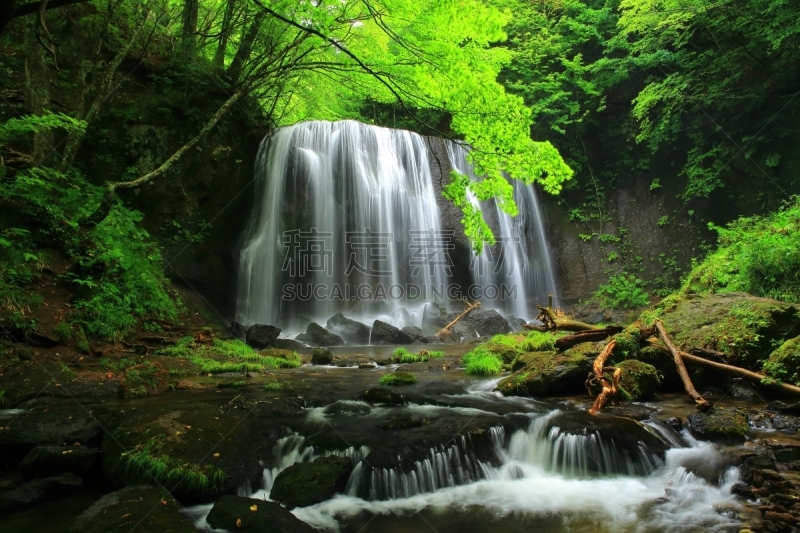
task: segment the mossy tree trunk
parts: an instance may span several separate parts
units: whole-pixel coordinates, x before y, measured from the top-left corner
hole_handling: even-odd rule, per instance
[[[44,115],[50,109],[50,91],[49,68],[45,58],[43,46],[39,43],[37,13],[28,17],[25,34],[26,53],[25,58],[25,103],[29,112],[38,116]],[[47,165],[52,162],[54,153],[53,138],[53,132],[48,129],[35,132],[32,156],[32,166],[38,166]]]

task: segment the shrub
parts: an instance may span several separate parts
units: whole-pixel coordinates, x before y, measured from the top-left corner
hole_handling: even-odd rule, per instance
[[[648,305],[650,296],[644,289],[647,283],[632,274],[625,273],[621,273],[611,277],[607,283],[600,286],[592,295],[592,299],[596,301],[602,306],[617,309],[631,309]]]
[[[743,217],[731,223],[725,228],[709,225],[718,235],[719,248],[691,270],[681,290],[684,293],[707,293],[739,291],[788,302],[800,302],[800,213],[800,199],[795,197],[775,213],[762,217]]]

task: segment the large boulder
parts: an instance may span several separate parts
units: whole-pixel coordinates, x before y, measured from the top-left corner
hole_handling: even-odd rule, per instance
[[[340,346],[345,345],[344,339],[340,336],[327,330],[315,322],[312,322],[307,326],[306,337],[310,342],[307,343],[313,346]]]
[[[751,369],[758,361],[767,357],[772,351],[774,346],[782,342],[793,333],[800,318],[796,305],[734,292],[729,293],[702,295],[675,295],[667,298],[653,311],[646,312],[661,319],[674,344],[679,348],[686,351],[693,347],[707,348],[724,353],[730,364]],[[647,322],[652,322],[652,316],[646,316]]]
[[[225,334],[230,338],[241,340],[245,342],[247,333],[247,328],[238,322],[232,321],[225,328]]]
[[[101,455],[99,449],[82,446],[39,446],[30,451],[19,464],[18,469],[25,479],[32,479],[68,473],[75,474],[84,478],[96,476],[101,473]]]
[[[371,388],[360,395],[359,399],[365,402],[372,404],[401,405],[405,403],[405,398],[401,395],[391,390],[384,388]]]
[[[197,533],[197,528],[179,513],[179,507],[172,497],[160,488],[147,485],[126,487],[102,497],[76,518],[69,533],[127,533],[135,526],[136,531],[151,533],[161,532],[186,533]]]
[[[82,486],[81,478],[73,474],[67,473],[59,476],[36,479],[23,484],[9,491],[0,493],[0,511],[6,511],[29,505],[37,504],[51,498],[62,495]]]
[[[443,303],[436,302],[430,302],[425,304],[423,309],[422,326],[423,333],[426,335],[432,335],[438,332],[439,330],[447,325],[447,310]]]
[[[552,351],[530,352],[519,356],[515,365],[518,370],[498,383],[496,390],[507,395],[517,395],[546,396],[560,394],[571,394],[585,391],[584,384],[592,365],[592,360],[581,350],[570,349],[563,353]]]
[[[766,375],[776,380],[783,382],[792,384],[796,386],[800,386],[800,335],[787,341],[771,353],[768,359],[763,366],[763,370]]]
[[[740,442],[744,440],[749,430],[748,418],[745,410],[737,408],[721,407],[715,407],[707,411],[693,414],[689,417],[689,427],[692,434],[697,438],[701,440],[732,442]]]
[[[511,330],[509,323],[502,315],[495,310],[485,309],[476,309],[463,318],[461,321],[473,327],[478,335],[482,337],[487,336],[491,336],[510,332]]]
[[[651,399],[660,386],[660,378],[657,369],[651,365],[637,360],[625,360],[615,366],[621,370],[620,383],[621,393],[624,398],[629,401],[634,401]]]
[[[326,328],[331,332],[341,336],[348,344],[359,345],[368,345],[370,336],[370,330],[369,326],[355,320],[346,317],[340,312],[329,318],[326,324]]]
[[[316,459],[312,462],[304,462],[296,463],[279,473],[270,492],[270,498],[280,503],[289,509],[309,506],[330,499],[338,492],[342,492],[353,469],[352,459],[345,457],[327,456]]]
[[[427,343],[427,339],[423,336],[421,328],[413,326],[405,326],[400,330],[414,340],[413,342]]]
[[[216,501],[206,519],[209,525],[217,530],[238,531],[253,533],[317,533],[315,529],[298,519],[287,509],[276,503],[263,500],[231,495],[223,495]]]
[[[279,337],[281,329],[271,325],[255,324],[248,329],[246,335],[246,343],[252,347],[257,349],[261,349],[273,346],[274,341]]]
[[[283,338],[279,338],[274,341],[273,346],[275,348],[295,351],[304,350],[308,348],[306,344],[294,339]]]
[[[333,356],[329,348],[323,347],[313,349],[311,360],[311,364],[316,365],[328,365],[332,364],[333,360]]]
[[[410,336],[399,329],[385,322],[379,320],[375,320],[372,327],[371,345],[389,345],[410,344],[414,341]]]
[[[0,454],[6,459],[20,459],[36,446],[47,445],[64,445],[78,443],[89,446],[101,443],[103,435],[101,424],[96,418],[88,415],[76,404],[68,402],[57,404],[46,403],[23,411],[7,422],[0,432]]]

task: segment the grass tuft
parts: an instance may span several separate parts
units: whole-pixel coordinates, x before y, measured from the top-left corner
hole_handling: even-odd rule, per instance
[[[493,354],[483,347],[479,346],[463,356],[462,360],[465,366],[465,373],[472,375],[491,375],[499,373],[502,367],[503,362],[501,358]]]

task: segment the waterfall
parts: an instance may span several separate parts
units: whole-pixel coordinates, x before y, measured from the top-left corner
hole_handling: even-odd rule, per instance
[[[432,147],[445,145],[451,167],[471,174],[465,149],[454,143],[401,130],[371,126],[353,121],[327,122],[313,121],[282,128],[263,141],[257,157],[254,211],[240,251],[236,321],[246,324],[275,324],[291,330],[304,328],[303,319],[323,322],[339,310],[352,319],[383,319],[398,327],[420,325],[425,301],[452,299],[449,289],[457,276],[453,272],[468,265],[454,265],[449,254],[463,237],[460,227],[444,227],[440,210],[442,180],[449,173],[433,155]],[[496,235],[519,238],[499,252],[475,257],[469,277],[476,284],[513,287],[515,300],[484,302],[484,306],[528,318],[528,306],[556,290],[534,187],[517,184],[515,192],[521,215],[513,218],[498,212],[491,202],[481,207],[488,217],[497,221]]]

